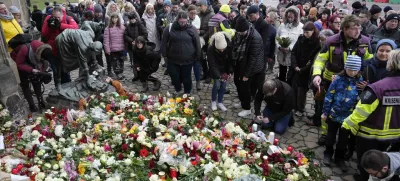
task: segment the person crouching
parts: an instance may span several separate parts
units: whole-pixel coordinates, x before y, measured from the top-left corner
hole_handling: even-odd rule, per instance
[[[154,51],[155,45],[154,43],[148,42],[147,43],[143,36],[138,36],[135,41],[135,44],[133,50],[133,57],[135,61],[135,67],[134,67],[138,72],[139,78],[143,86],[142,92],[146,92],[149,90],[147,81],[153,82],[154,86],[153,91],[157,91],[160,89],[161,85],[161,81],[150,75],[153,73],[157,71],[161,60],[161,57],[158,52]]]

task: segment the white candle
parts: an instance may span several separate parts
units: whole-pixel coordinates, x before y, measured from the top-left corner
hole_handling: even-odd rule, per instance
[[[4,142],[3,143],[4,139],[3,135],[0,135],[0,150],[1,150],[5,149]]]
[[[272,145],[274,142],[274,136],[275,136],[274,132],[270,132],[269,135],[269,141]]]
[[[252,130],[253,132],[257,132],[258,126],[257,124],[253,124],[252,126]]]

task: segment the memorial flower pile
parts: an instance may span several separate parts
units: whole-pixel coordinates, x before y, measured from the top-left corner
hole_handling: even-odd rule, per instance
[[[13,123],[9,123],[10,131],[4,133],[7,149],[16,149],[27,157],[22,163],[15,163],[3,162],[0,168],[4,171],[16,175],[26,175],[32,180],[61,181],[86,180],[105,181],[179,180],[227,181],[245,177],[254,177],[264,180],[294,181],[299,180],[326,180],[319,167],[311,158],[291,147],[281,149],[276,140],[272,145],[262,131],[254,131],[243,122],[237,123],[222,119],[215,113],[210,113],[192,97],[171,97],[167,95],[150,96],[142,94],[130,94],[126,96],[120,96],[116,93],[109,93],[92,96],[80,102],[82,110],[70,110],[53,108],[42,115],[28,122],[23,126]]]

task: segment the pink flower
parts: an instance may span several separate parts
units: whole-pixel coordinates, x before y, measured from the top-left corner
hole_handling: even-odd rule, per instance
[[[91,156],[89,156],[88,155],[87,160],[93,162],[94,160],[95,159]]]
[[[104,146],[104,150],[107,151],[111,151],[111,147],[107,144],[105,145]]]

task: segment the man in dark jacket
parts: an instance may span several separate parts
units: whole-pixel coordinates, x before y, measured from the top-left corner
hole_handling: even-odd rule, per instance
[[[261,123],[263,129],[264,128],[273,127],[275,132],[279,134],[283,134],[288,126],[289,124],[292,112],[294,99],[294,93],[291,87],[286,83],[277,79],[272,80],[268,79],[263,84],[261,91],[258,91],[254,102],[255,115],[258,117],[256,122]],[[263,100],[265,101],[267,106],[265,108],[262,117],[260,112],[261,104]]]
[[[157,0],[155,6],[154,4],[154,8],[157,18],[160,14],[164,13],[164,8],[163,10],[164,5],[164,1],[162,0]]]
[[[201,22],[200,26],[200,30],[199,34],[204,40],[205,44],[202,48],[202,52],[203,52],[207,52],[208,43],[209,37],[210,39],[208,28],[208,23],[212,16],[213,18],[214,14],[210,9],[206,0],[202,0],[198,3],[200,6],[200,10],[199,17]],[[201,63],[203,71],[203,75],[202,80],[207,80],[206,82],[210,83],[210,80],[208,76],[208,67],[207,63],[206,56],[202,53],[201,59]]]
[[[378,20],[380,16],[380,14],[382,11],[382,10],[378,5],[374,4],[370,7],[372,8],[369,10],[371,14],[371,20],[370,18],[371,23],[377,26],[378,26]]]
[[[147,40],[148,33],[146,27],[141,23],[139,18],[133,13],[128,16],[129,22],[130,23],[126,25],[126,28],[124,34],[124,38],[125,44],[129,54],[131,65],[133,68],[136,63],[132,54],[133,46],[135,43],[135,39],[140,36]],[[133,69],[134,77],[131,81],[135,81],[139,79],[138,73],[136,69],[134,68]]]
[[[372,45],[372,50],[375,50],[376,48],[377,42],[382,39],[391,39],[395,41],[398,47],[399,45],[400,47],[400,41],[399,43],[400,38],[400,34],[399,25],[400,19],[399,15],[395,14],[390,14],[382,24],[382,25],[372,36],[371,47]]]
[[[233,40],[233,59],[235,63],[234,77],[234,81],[237,88],[238,93],[241,104],[235,104],[234,106],[237,108],[243,108],[243,111],[239,112],[238,116],[245,117],[251,114],[250,106],[251,98],[250,85],[252,81],[255,77],[254,76],[260,73],[265,72],[266,64],[264,60],[264,50],[263,41],[261,35],[251,25],[246,18],[241,16],[238,19],[236,23],[236,33]]]
[[[248,8],[247,12],[247,16],[250,21],[251,22],[252,22],[255,29],[261,36],[263,40],[264,52],[264,58],[265,64],[268,64],[268,69],[272,70],[274,61],[275,43],[276,31],[274,27],[266,22],[263,18],[260,17],[259,9],[257,5],[253,5]],[[265,78],[265,72],[259,72],[261,73],[255,75],[255,79],[252,81],[251,90],[251,95],[254,97],[256,93],[257,89],[261,86],[259,84],[263,82]]]
[[[43,14],[41,10],[39,10],[37,5],[33,5],[33,12],[31,13],[31,17],[34,22],[36,23],[36,27],[39,32],[41,32],[42,25],[43,19]]]
[[[361,23],[362,29],[361,34],[368,37],[375,32],[378,28],[376,25],[372,24],[370,20],[371,16],[371,13],[367,10],[362,10],[359,14],[358,16],[362,24]]]

